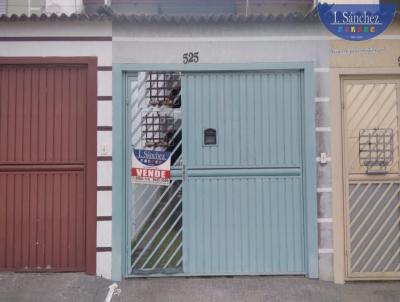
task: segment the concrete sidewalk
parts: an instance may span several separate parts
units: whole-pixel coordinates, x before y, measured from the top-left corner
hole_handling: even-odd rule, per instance
[[[283,301],[288,302],[292,301],[305,302],[319,301],[328,302],[333,301],[337,302],[356,301],[369,302],[400,302],[400,282],[374,282],[352,283],[340,286],[329,282],[310,280],[300,277],[242,277],[222,278],[171,278],[129,279],[118,283],[121,292],[120,296],[113,296],[112,302],[124,301],[143,302],[172,302],[205,301],[209,302],[258,301]],[[81,301],[104,301],[108,291],[108,286],[113,282],[103,279],[76,273],[54,274],[12,274],[2,273],[0,277],[0,301],[14,302]]]

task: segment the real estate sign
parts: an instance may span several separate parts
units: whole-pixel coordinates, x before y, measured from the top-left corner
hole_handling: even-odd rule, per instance
[[[160,185],[169,185],[170,179],[170,152],[149,150],[139,149],[133,149],[131,175],[133,183],[149,184]]]
[[[318,6],[318,10],[321,21],[328,30],[335,35],[343,39],[353,41],[362,41],[372,39],[385,31],[392,21],[395,15],[396,9],[395,5],[391,4],[334,4],[320,3]]]

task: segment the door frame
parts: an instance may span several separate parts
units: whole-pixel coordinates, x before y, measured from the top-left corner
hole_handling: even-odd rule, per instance
[[[126,192],[128,181],[125,164],[127,155],[126,128],[126,108],[128,100],[126,100],[126,78],[135,76],[138,72],[151,71],[164,71],[168,70],[186,72],[250,71],[275,70],[301,70],[302,78],[303,103],[302,112],[303,186],[303,199],[305,203],[304,221],[305,225],[305,261],[308,278],[319,278],[318,255],[317,210],[315,144],[315,113],[314,90],[314,62],[285,62],[281,63],[268,63],[198,64],[189,65],[181,64],[113,64],[113,94],[114,98],[112,111],[113,117],[113,188],[112,197],[113,201],[112,208],[113,216],[119,219],[113,219],[112,226],[112,280],[118,281],[126,277],[133,277],[128,270],[128,262],[129,246],[127,242],[127,227],[128,217]]]
[[[400,73],[398,68],[330,68],[331,97],[331,134],[332,156],[332,162],[339,163],[332,165],[332,200],[333,222],[334,269],[334,282],[338,284],[343,284],[347,281],[356,281],[378,279],[367,277],[349,277],[347,273],[346,250],[346,212],[345,201],[347,189],[346,188],[347,180],[344,151],[343,133],[344,133],[343,125],[342,100],[343,102],[342,89],[342,78],[364,78],[368,77],[370,79],[374,76],[380,78],[385,76],[390,77],[400,77]],[[388,279],[395,279],[389,277]]]
[[[54,64],[58,65],[77,64],[87,66],[87,98],[86,135],[87,139],[86,152],[85,183],[85,207],[86,213],[85,222],[86,220],[85,230],[86,258],[85,256],[86,273],[92,275],[96,275],[96,228],[97,174],[97,57],[0,57],[0,65],[45,65]]]

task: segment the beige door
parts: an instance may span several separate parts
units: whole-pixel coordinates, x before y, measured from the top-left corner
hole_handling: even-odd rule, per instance
[[[346,246],[346,266],[348,279],[393,279],[400,278],[400,206],[399,195],[400,190],[399,165],[399,104],[400,80],[395,78],[372,77],[364,78],[342,78],[343,126],[344,153],[345,204]]]

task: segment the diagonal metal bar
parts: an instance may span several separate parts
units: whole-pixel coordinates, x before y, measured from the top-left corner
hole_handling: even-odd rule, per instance
[[[381,96],[382,92],[387,88],[387,84],[384,84],[382,88],[377,94],[377,96],[373,99],[371,103],[367,108],[367,110],[363,113],[362,117],[361,115],[358,119],[350,119],[348,123],[349,130],[350,129],[358,129],[358,128],[362,122],[363,122],[369,117],[368,115],[370,111],[374,106],[378,100]],[[391,95],[394,90],[392,90],[388,97],[385,98],[379,110],[376,114],[378,114],[384,107],[384,105]],[[353,121],[357,123],[355,125],[353,128],[351,125]],[[364,104],[365,106],[365,102],[361,102]],[[360,112],[355,112],[358,113]]]
[[[143,87],[144,83],[145,85],[145,80],[146,78],[144,77],[141,79],[138,78],[136,82],[137,84],[135,85],[139,88],[138,89]]]
[[[178,252],[181,251],[182,247],[182,241],[178,246],[174,252],[167,261],[163,268],[167,268],[171,263],[171,262],[175,257]]]
[[[367,247],[363,251],[355,262],[355,263],[351,265],[352,269],[354,269],[365,255],[365,253],[369,250],[368,247],[377,239],[378,235],[383,235],[381,234],[380,234],[383,229],[387,224],[387,222],[386,221],[379,229],[375,234],[373,238],[370,241]],[[364,265],[363,264],[362,270],[365,266],[366,268],[375,256],[386,239],[395,227],[395,223],[385,235],[378,246],[377,247]],[[393,215],[393,214],[392,212],[389,217],[390,219]]]
[[[400,272],[400,262],[399,260],[399,265],[396,267],[394,271],[396,272]]]
[[[396,107],[397,105],[396,101],[388,110],[384,117],[377,125],[380,126],[386,118],[389,113],[392,112],[393,112],[393,107]],[[353,156],[350,160],[350,164],[349,167],[352,167],[355,161],[358,160],[358,153],[354,153],[354,158]],[[358,142],[358,138],[351,146],[350,150],[352,150],[357,147]],[[389,124],[390,125],[392,125],[395,120],[396,122],[397,118],[397,113],[395,116]],[[383,106],[382,107],[383,109]]]
[[[152,208],[144,219],[142,224],[137,229],[137,230],[141,230],[142,226],[143,227],[147,220],[151,215],[154,210],[162,200],[163,198],[170,189],[174,187],[173,186],[172,184],[176,181],[173,181],[170,185],[167,190],[165,190],[161,196],[159,198],[156,203]],[[177,190],[178,192],[181,187],[182,187],[182,183],[181,182]],[[170,202],[171,198],[167,201]],[[173,196],[177,193],[172,193],[174,194]]]
[[[394,252],[392,257],[390,258],[388,262],[385,266],[383,270],[383,272],[386,272],[389,268],[390,266],[396,258],[400,257],[400,246],[399,244],[399,248]]]
[[[139,210],[137,211],[136,216],[138,217],[147,206],[152,199],[153,201],[153,198],[156,194],[157,193],[161,192],[164,188],[163,189],[160,185],[158,188],[153,190],[150,195]],[[155,203],[150,211],[151,212],[154,210],[161,200],[160,198],[159,198],[156,203]],[[170,187],[169,185],[166,190],[163,192],[168,191],[169,191]],[[162,196],[164,195],[163,193]]]
[[[134,98],[134,96],[133,95],[136,90],[139,91],[143,86],[145,82],[144,80],[140,81],[138,80],[137,82],[138,84],[134,86],[131,92],[131,103],[132,107],[136,107],[135,106],[139,107],[145,98],[145,94],[139,98]]]
[[[153,269],[157,267],[167,252],[170,248],[171,246],[175,241],[178,236],[182,233],[182,229],[180,229],[174,236],[170,241],[166,248],[165,248],[163,252],[159,257],[156,263],[152,266]],[[181,214],[180,216],[182,216]]]
[[[348,113],[353,105],[358,103],[357,101],[358,98],[363,91],[366,86],[365,84],[352,99],[352,100],[351,104],[349,101],[349,105],[346,109],[346,110]],[[370,85],[372,86],[367,95],[370,95],[371,91],[375,88],[375,85]],[[357,110],[354,111],[358,113],[360,106],[358,106]],[[358,102],[361,103],[360,105],[363,103],[362,102]]]
[[[375,271],[382,261],[384,259],[385,259],[388,253],[395,243],[397,243],[400,236],[400,232],[398,232],[394,239],[390,244],[388,248],[385,250],[383,255],[381,255],[381,258],[377,262],[372,269],[373,273]],[[395,225],[397,224],[398,225],[400,221],[400,219],[398,219]],[[389,231],[385,237],[386,238],[388,237]],[[365,267],[364,265],[363,270]]]
[[[173,166],[174,167],[180,167],[181,166],[182,156],[181,154],[176,160]]]
[[[180,126],[175,132],[173,136],[172,137],[168,142],[169,143],[173,142],[173,141],[182,129],[182,126]]]
[[[145,194],[146,193],[150,190],[148,189],[153,189],[155,191],[161,191],[161,188],[154,189],[152,185],[145,185],[145,188],[141,191],[139,196],[136,198],[135,199],[135,203],[139,203],[142,199]]]
[[[136,120],[137,120],[138,117],[142,112],[140,109],[136,108],[138,110],[135,110],[134,114],[131,118],[131,120],[130,118],[131,123]]]
[[[180,141],[174,148],[171,152],[171,154],[174,154],[181,145],[182,147],[182,141]]]
[[[359,226],[350,237],[355,238],[358,234],[362,228],[368,221],[368,219],[372,214],[385,196],[389,188],[393,186],[393,184],[390,185],[389,184],[385,191],[379,198],[375,203],[373,207],[369,212],[367,216],[363,219],[365,220],[361,222]],[[355,252],[360,245],[362,241],[369,233],[371,229],[375,224],[378,218],[382,216],[383,212],[382,210],[377,217],[376,216],[374,220],[371,224],[370,222],[367,230],[366,230],[361,238],[362,238],[354,248],[353,251]],[[392,201],[395,196],[399,193],[398,189],[396,193],[384,207],[384,209],[386,209]],[[365,206],[357,214],[357,218],[354,218],[350,225],[351,225],[356,221],[363,210]],[[373,195],[375,194],[370,194]]]
[[[358,203],[366,193],[370,187],[372,183],[368,183],[364,189],[353,203],[353,204],[350,208],[350,213],[351,213]],[[350,200],[349,201],[350,203]]]
[[[182,216],[182,212],[169,228],[162,238],[158,243],[149,256],[147,256],[147,260],[145,262],[142,266],[142,267],[146,267],[148,263],[153,257],[154,255],[158,250],[162,243],[164,243],[165,240],[179,221]],[[159,228],[159,230],[160,232],[162,228]],[[159,260],[161,257],[160,255]],[[166,224],[166,221],[165,222]],[[165,252],[165,249],[164,250]]]
[[[352,90],[355,89],[356,85],[351,85],[352,87],[352,89],[346,93],[345,97],[346,97],[347,110],[351,109],[351,108],[354,104],[359,96],[363,91],[366,86],[365,85],[358,85],[359,86],[360,86],[360,88],[357,93],[356,91],[355,94],[351,99],[349,95]],[[371,91],[373,88],[372,86]]]
[[[352,220],[350,224],[351,228],[358,219],[362,212],[364,212],[365,208],[372,202],[374,202],[373,208],[371,209],[364,220],[365,221],[367,221],[370,216],[385,196],[389,190],[391,188],[392,188],[393,184],[384,182],[386,183],[381,182],[372,194],[371,193],[367,200]],[[377,201],[373,199],[376,195],[383,184],[387,184],[387,186],[383,193],[382,193]],[[353,235],[356,236],[363,225],[363,223],[361,223],[359,228],[355,231]]]
[[[395,212],[395,211],[391,213],[390,214],[387,220],[379,229],[374,235],[372,239],[370,241],[368,245],[364,250],[356,262],[352,267],[355,267],[364,256],[367,251],[369,250],[368,247],[377,239],[378,235],[382,235],[381,233],[384,228],[387,224],[388,222]],[[396,226],[396,223],[395,223],[384,236],[379,244],[373,252],[369,257],[368,261],[366,263],[363,267],[364,267],[368,266],[386,240],[387,238]],[[399,223],[399,219],[398,218],[397,223]]]
[[[359,187],[361,183],[359,182],[357,183],[356,183],[354,188],[350,194],[348,200],[350,201],[355,193]]]
[[[376,240],[376,239],[387,224],[387,223],[396,211],[393,211],[386,220],[386,222],[382,224],[373,236],[371,240],[369,240],[369,245]],[[386,205],[375,220],[372,225],[375,226],[376,223],[379,219],[382,214],[392,202],[393,198],[386,204]],[[363,241],[368,234],[369,231],[367,232],[365,233],[363,237],[351,252],[353,254],[356,252]],[[365,248],[354,265],[351,267],[355,267],[364,256],[364,255],[368,250],[368,248]],[[370,257],[368,263],[373,258],[378,250],[379,246],[378,247]],[[385,240],[382,240],[381,245],[382,243]],[[370,230],[371,226],[369,229]]]
[[[349,94],[355,86],[356,85],[349,84],[347,85],[346,86],[346,93]]]
[[[163,207],[159,213],[157,214],[156,218],[153,219],[152,223],[148,227],[144,234],[140,240],[140,241],[136,244],[139,245],[143,239],[147,234],[157,220],[160,216],[165,210],[169,205],[173,199],[176,195],[179,190],[182,186],[182,184],[180,184],[180,185],[176,191],[170,196],[167,202]],[[149,210],[149,212],[145,219],[144,219],[142,224],[136,229],[139,231],[141,231],[144,226],[151,215],[152,215],[155,208],[154,206],[150,212]],[[163,196],[159,199],[161,200]],[[164,191],[164,193],[163,195],[166,193]]]
[[[395,198],[399,196],[398,195],[400,192],[400,188],[396,190],[395,194],[390,198],[377,217],[375,217],[374,221],[371,223],[370,224],[368,228],[365,232],[362,238],[362,240],[367,236],[370,230],[381,217],[386,210]],[[367,217],[365,218],[364,222],[368,220],[369,217],[375,209],[376,207],[382,199],[384,195],[385,194],[382,194],[378,202],[377,201],[373,209],[369,212]],[[353,238],[356,236],[357,236],[358,232],[353,232],[355,233],[350,236]],[[391,184],[388,188],[393,186],[393,184]],[[356,248],[356,246],[354,249],[355,252]],[[357,231],[361,229],[360,227]],[[387,192],[386,190],[385,193]]]
[[[143,254],[148,248],[151,244],[169,219],[181,203],[181,198],[180,201],[176,204],[167,217],[164,221],[161,227],[159,227],[157,232],[154,234],[152,236],[134,262],[131,267],[131,269],[135,266],[142,256]],[[136,248],[140,246],[140,244],[147,235],[153,226],[155,222],[159,219],[161,215],[167,207],[167,205],[166,205],[153,221],[151,225],[146,231],[144,235],[141,238],[134,249],[132,250],[131,255],[136,251]],[[171,201],[174,197],[170,199]]]
[[[359,119],[354,119],[353,116],[349,116],[348,120],[349,125],[348,126],[351,131],[356,131],[360,123],[365,120],[365,117],[368,113],[371,108],[372,108],[376,101],[379,97],[383,89],[386,88],[387,84],[386,86],[384,86],[380,93],[379,93],[377,98],[372,102],[366,113],[362,114],[364,115],[358,118]],[[385,109],[388,106],[385,106],[387,102],[388,98],[389,100],[395,90],[395,88],[394,86],[394,90],[392,90],[388,96],[387,96],[383,102],[383,103],[378,112],[378,113],[375,114],[376,117],[380,111]],[[356,126],[352,127],[350,126],[353,121],[357,122]],[[386,115],[390,112],[394,112],[390,110],[390,109],[394,106],[390,107],[386,114]],[[356,146],[356,142],[355,144],[353,144],[351,149],[350,150]],[[376,124],[379,126],[381,123]],[[365,102],[359,102],[362,104]],[[394,105],[397,105],[395,101]],[[358,111],[355,112],[358,113]]]

